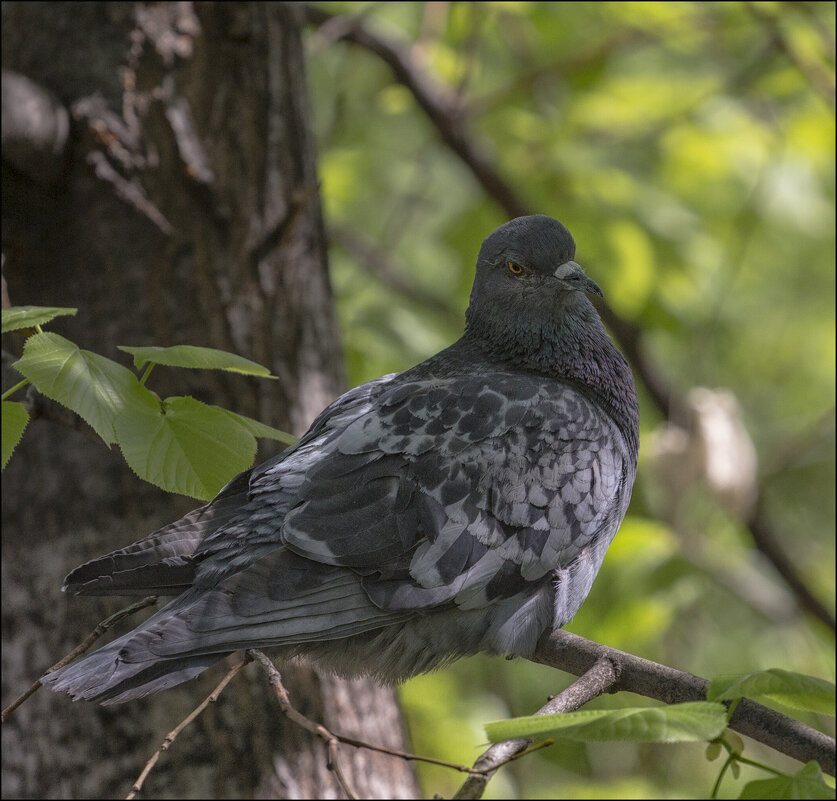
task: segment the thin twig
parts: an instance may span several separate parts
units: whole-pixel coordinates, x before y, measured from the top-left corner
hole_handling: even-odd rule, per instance
[[[324,726],[313,721],[303,715],[293,707],[279,672],[268,657],[259,649],[249,649],[246,653],[261,664],[267,673],[283,714],[290,720],[324,741],[329,747],[329,759],[335,752],[333,744],[339,743],[384,754],[407,761],[419,761],[455,770],[463,773],[478,774],[484,772],[485,768],[478,768],[415,754],[369,743],[331,731]],[[344,789],[349,795],[352,791],[345,785]]]
[[[216,701],[224,689],[240,670],[246,666],[251,661],[251,657],[245,655],[244,659],[232,667],[206,699],[199,705],[179,724],[170,732],[166,736],[157,750],[148,761],[126,797],[126,801],[134,799],[141,790],[145,781],[162,754],[168,750],[178,735],[189,725],[212,703]]]
[[[43,675],[45,676],[65,666],[89,649],[91,645],[109,629],[125,618],[144,608],[152,605],[157,602],[157,596],[148,596],[118,611],[98,624],[93,630],[82,642],[46,671]],[[42,682],[38,680],[20,696],[1,712],[0,722],[5,722],[8,716],[42,686]]]
[[[339,739],[341,743],[359,748],[363,748],[405,760],[406,761],[418,761],[452,769],[465,773],[469,773],[474,772],[472,768],[463,764],[450,762],[445,760],[415,754],[372,744],[342,735],[334,735]]]
[[[539,715],[547,715],[574,711],[611,688],[617,681],[619,676],[618,663],[603,655],[578,679],[560,693],[553,697],[534,714]],[[473,773],[463,784],[454,796],[454,799],[480,799],[488,782],[500,767],[510,761],[532,751],[532,740],[527,738],[517,738],[494,744],[479,757],[474,764]]]
[[[359,798],[354,793],[339,766],[338,753],[338,740],[335,738],[330,738],[327,743],[328,753],[327,766],[334,774],[345,793],[351,800]]]
[[[339,738],[322,725],[312,721],[296,710],[291,703],[279,672],[268,657],[261,651],[257,649],[247,649],[246,654],[260,663],[267,673],[270,684],[273,689],[283,714],[290,720],[324,741],[328,749],[328,765],[346,795],[351,799],[357,799],[356,795],[348,784],[339,767],[337,756],[337,745]]]

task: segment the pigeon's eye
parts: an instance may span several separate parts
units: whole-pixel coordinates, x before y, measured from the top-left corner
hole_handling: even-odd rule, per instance
[[[515,275],[520,275],[524,272],[524,268],[520,265],[513,261],[508,261],[507,266],[510,272]]]

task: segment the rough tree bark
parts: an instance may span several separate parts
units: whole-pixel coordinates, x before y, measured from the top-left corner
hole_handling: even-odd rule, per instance
[[[78,306],[79,315],[49,326],[88,348],[119,360],[117,344],[201,344],[232,350],[270,366],[280,381],[261,381],[212,373],[156,370],[151,383],[160,394],[190,394],[298,433],[342,387],[341,357],[328,279],[297,7],[287,3],[9,3],[2,6],[2,68],[18,74],[4,78],[3,247],[10,297],[14,304]],[[59,592],[63,575],[79,562],[138,538],[197,504],[141,484],[115,453],[76,430],[39,420],[31,424],[3,479],[3,699],[6,704],[120,603],[116,600],[66,598]],[[76,704],[42,689],[2,727],[4,797],[122,797],[161,739],[218,681],[224,666],[158,697],[113,708]],[[323,746],[281,719],[263,676],[253,665],[241,675],[162,759],[144,788],[145,797],[215,797],[340,798],[343,794],[327,768]],[[404,749],[402,721],[392,692],[368,682],[340,682],[303,666],[285,673],[292,700],[302,712],[345,734]],[[417,797],[415,780],[407,764],[381,755],[341,747],[340,763],[349,783],[360,797]],[[4,339],[4,351],[20,352],[20,340]]]

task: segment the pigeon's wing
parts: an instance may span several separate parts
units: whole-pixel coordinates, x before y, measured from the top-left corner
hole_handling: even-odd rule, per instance
[[[296,553],[317,562],[348,567],[363,575],[363,586],[374,604],[388,610],[427,609],[453,603],[462,609],[472,609],[519,594],[543,582],[552,571],[570,566],[599,537],[610,541],[623,511],[633,468],[620,432],[599,406],[571,385],[528,374],[493,372],[484,376],[467,375],[401,382],[379,395],[375,408],[353,420],[305,474],[294,506],[287,514],[281,531],[284,542]]]
[[[355,416],[370,412],[376,395],[398,375],[390,374],[348,391],[323,410],[306,433],[296,444],[259,466],[240,474],[227,484],[212,501],[127,547],[89,561],[72,571],[65,579],[64,589],[75,594],[96,595],[122,595],[139,594],[178,595],[197,582],[207,588],[225,576],[242,570],[282,544],[279,533],[285,513],[291,505],[308,464],[317,460],[320,452]]]

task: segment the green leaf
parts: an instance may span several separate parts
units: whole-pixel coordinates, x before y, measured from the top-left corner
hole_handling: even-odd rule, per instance
[[[142,393],[150,394],[140,383],[131,371],[106,357],[81,349],[72,342],[54,333],[48,332],[32,335],[25,341],[23,357],[12,366],[29,379],[42,394],[71,409],[82,417],[107,444],[114,443],[113,421],[125,408],[142,402]]]
[[[819,765],[815,761],[810,761],[795,774],[779,776],[774,778],[752,781],[745,785],[739,799],[834,799],[835,791],[825,781]]]
[[[29,420],[29,416],[22,404],[17,402],[2,401],[2,470],[6,466],[14,449],[19,442]]]
[[[781,669],[771,669],[743,674],[727,674],[718,676],[711,681],[707,694],[707,700],[714,701],[732,700],[745,696],[751,698],[766,696],[793,708],[813,711],[833,715],[835,711],[835,684],[822,679]]]
[[[295,444],[298,440],[298,438],[287,432],[269,426],[249,417],[235,413],[225,409],[221,409],[235,420],[246,427],[254,437],[271,439],[283,442],[289,445]]]
[[[218,369],[262,377],[275,378],[266,367],[235,354],[211,348],[183,345],[168,347],[156,347],[152,346],[140,347],[119,346],[119,349],[132,355],[136,369],[140,369],[148,362],[169,366],[196,369]]]
[[[550,737],[586,741],[604,741],[627,740],[638,742],[671,742],[711,740],[717,738],[726,727],[726,710],[722,704],[703,702],[692,702],[661,707],[612,710],[589,710],[562,714],[523,717],[485,724],[485,729],[490,741],[495,742],[518,737]]]
[[[74,316],[77,312],[77,308],[53,307],[24,306],[2,309],[2,333],[36,326],[48,322],[56,317],[69,315]]]
[[[227,482],[252,464],[256,450],[255,439],[248,429],[230,416],[225,410],[205,404],[190,397],[171,397],[161,402],[154,401],[143,405],[142,409],[127,409],[117,417],[114,426],[120,448],[127,463],[141,478],[166,490],[205,500],[212,499]]]
[[[745,747],[742,738],[735,732],[728,728],[727,728],[722,735],[721,739],[731,754],[740,755],[743,753]]]

